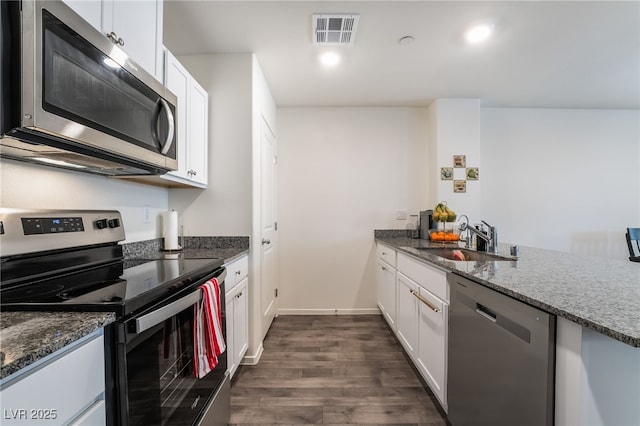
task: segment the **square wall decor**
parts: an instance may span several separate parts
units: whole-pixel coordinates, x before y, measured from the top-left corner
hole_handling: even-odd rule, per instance
[[[475,167],[468,167],[470,168],[466,168],[466,179],[469,180],[479,180],[479,168]]]
[[[454,155],[453,157],[453,161],[454,167],[459,168],[465,168],[466,166],[466,156],[464,155]]]
[[[466,180],[455,180],[453,181],[454,193],[465,193],[466,191]]]
[[[453,167],[442,167],[441,170],[441,180],[453,180],[454,172],[454,171]]]

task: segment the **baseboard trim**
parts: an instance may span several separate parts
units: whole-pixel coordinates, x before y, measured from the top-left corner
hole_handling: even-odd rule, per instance
[[[279,309],[278,315],[381,315],[380,309],[376,308],[343,309]]]
[[[240,365],[256,365],[258,364],[262,354],[263,354],[264,350],[263,344],[261,343],[256,354],[252,355],[245,355],[242,360],[241,359]]]

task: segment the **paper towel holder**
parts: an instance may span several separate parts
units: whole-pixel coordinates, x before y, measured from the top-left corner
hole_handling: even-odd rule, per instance
[[[160,249],[161,251],[170,253],[175,252],[179,252],[183,250],[183,247],[179,244],[180,240],[180,236],[178,230],[178,220],[177,213],[175,210],[171,210],[163,214],[163,243]],[[166,248],[169,244],[170,248]]]

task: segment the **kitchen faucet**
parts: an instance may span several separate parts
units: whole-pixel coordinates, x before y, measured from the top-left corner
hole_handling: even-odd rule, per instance
[[[498,253],[498,236],[497,227],[489,225],[488,223],[483,220],[481,222],[487,226],[488,230],[488,235],[468,225],[468,218],[465,214],[460,217],[465,217],[467,221],[461,223],[459,228],[462,232],[466,230],[470,231],[480,238],[487,242],[488,246],[488,252],[496,254]],[[470,237],[467,240],[467,247],[470,248]]]

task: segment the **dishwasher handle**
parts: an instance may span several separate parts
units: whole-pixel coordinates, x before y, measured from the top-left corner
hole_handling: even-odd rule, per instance
[[[485,306],[479,303],[476,303],[476,307],[475,311],[480,315],[485,318],[494,323],[497,321],[497,314]]]

